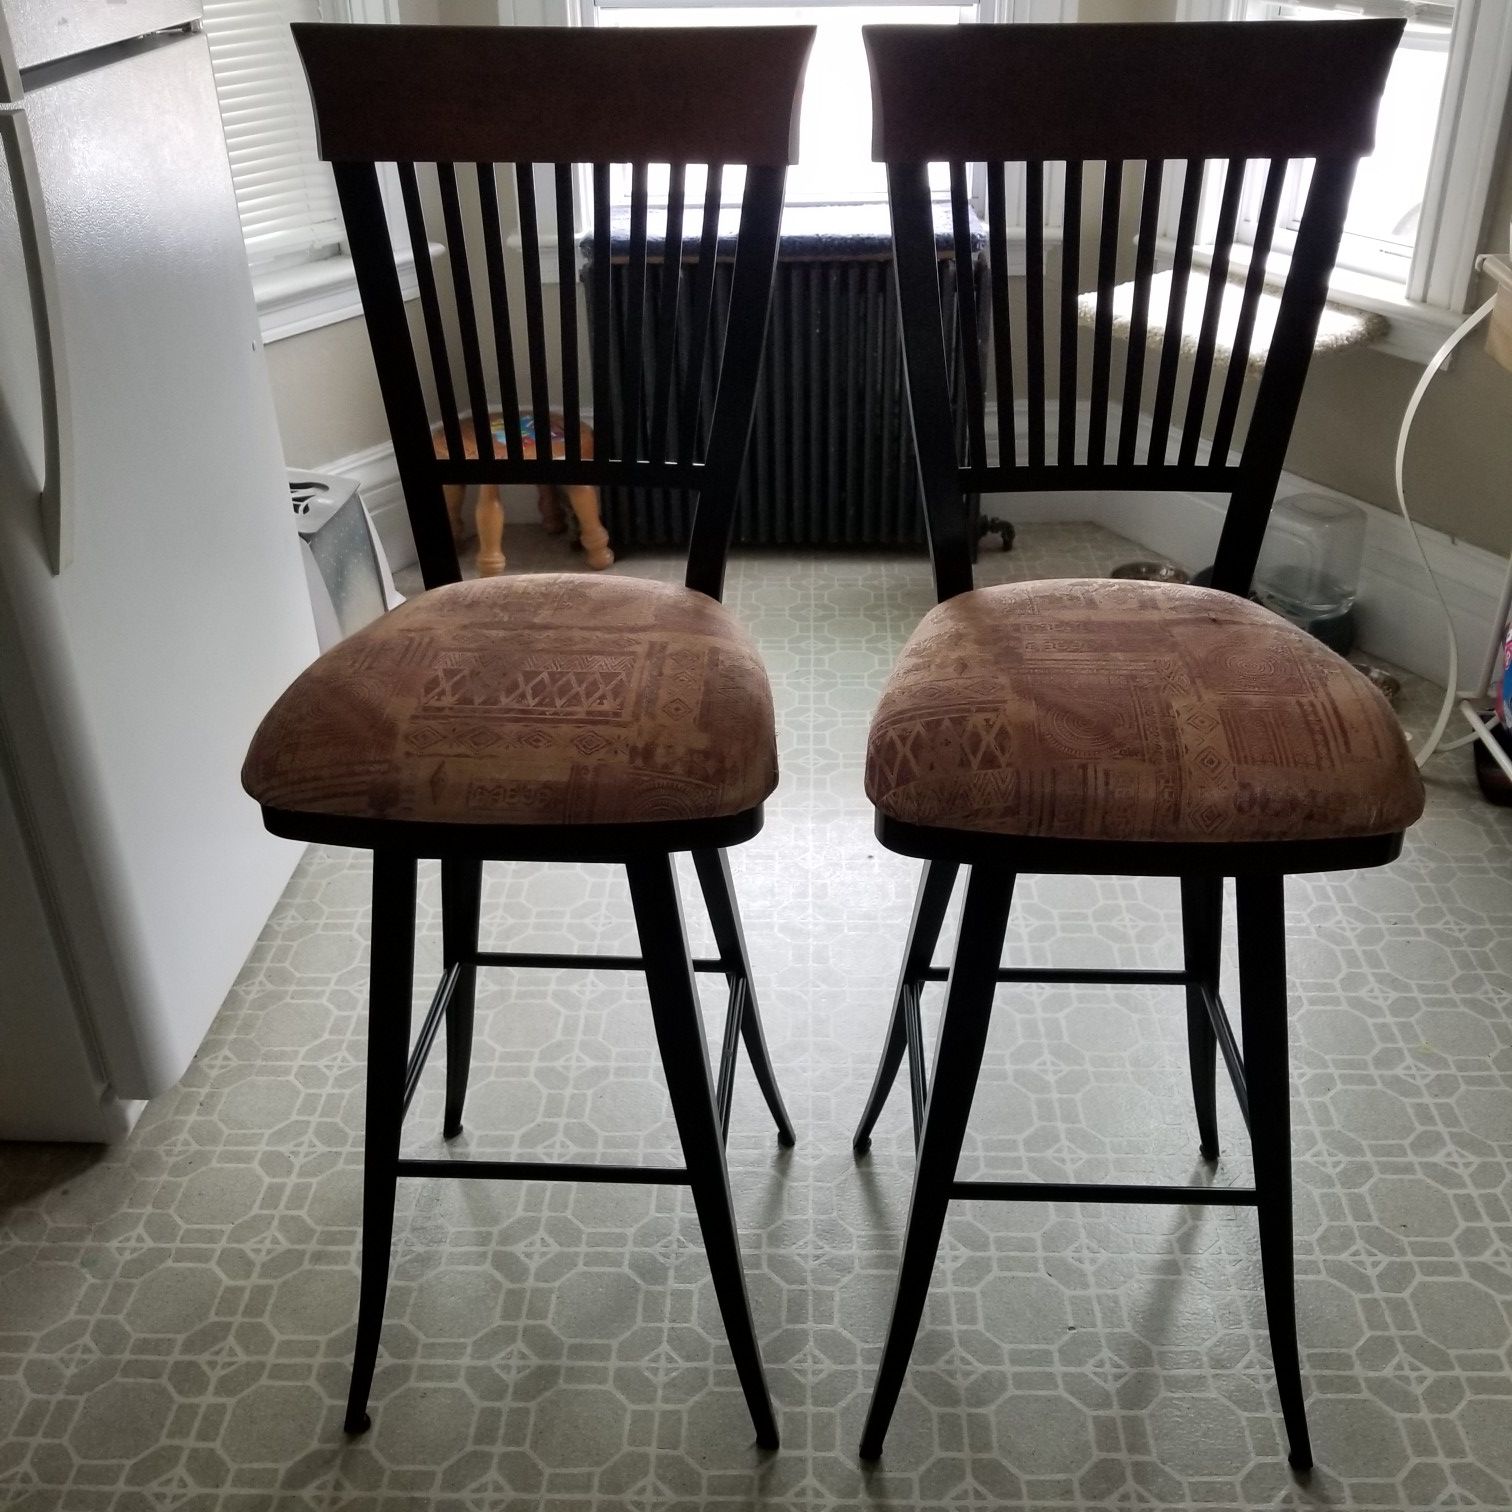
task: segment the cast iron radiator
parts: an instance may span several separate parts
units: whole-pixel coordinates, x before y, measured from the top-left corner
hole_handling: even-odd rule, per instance
[[[923,544],[925,533],[913,444],[906,413],[896,295],[885,206],[787,211],[752,435],[737,506],[735,540],[740,544],[897,547]],[[616,550],[685,544],[697,496],[679,489],[607,488],[602,493],[603,516]],[[613,223],[611,387],[618,415],[623,413],[621,348],[628,300],[628,214],[616,212]],[[644,389],[650,393],[659,307],[661,246],[654,233],[647,248]],[[952,366],[961,366],[954,293],[957,264],[943,255],[940,266]],[[679,282],[677,376],[686,374],[693,280],[688,266]],[[723,331],[733,264],[722,259],[716,266],[714,330]],[[584,237],[583,284],[592,311],[592,241]],[[988,310],[987,274],[977,248],[978,311]],[[822,216],[822,230],[808,233],[802,223]],[[698,245],[689,237],[684,263],[692,264]],[[707,391],[703,414],[706,425],[713,395]],[[838,214],[848,222],[840,233],[833,228]],[[711,354],[705,369],[712,371],[718,354]],[[697,437],[697,456],[707,438]]]

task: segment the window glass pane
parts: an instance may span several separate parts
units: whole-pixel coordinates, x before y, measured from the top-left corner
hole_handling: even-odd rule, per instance
[[[673,7],[600,10],[600,26],[653,26],[814,24],[819,29],[808,65],[802,107],[799,163],[788,173],[786,197],[793,204],[846,203],[886,199],[885,173],[881,165],[871,162],[871,109],[869,76],[860,31],[863,24],[955,24],[974,12],[947,6],[886,5],[800,8]],[[667,175],[664,169],[649,176],[651,194],[665,198]],[[936,188],[949,188],[944,166],[935,164]],[[702,192],[701,177],[696,187],[689,174],[688,199]],[[737,191],[736,181],[727,174],[724,187],[727,197]],[[629,197],[627,183],[620,186],[620,198]]]

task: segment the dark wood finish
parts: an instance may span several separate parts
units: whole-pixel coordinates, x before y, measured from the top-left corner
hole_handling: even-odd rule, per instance
[[[997,426],[1000,464],[1011,466],[1016,462],[1016,428],[1009,287],[1005,179],[1006,165],[999,163],[986,164],[988,196],[989,244],[989,270],[992,316],[992,335],[997,404]]]
[[[1253,874],[1283,875],[1373,867],[1388,864],[1401,853],[1403,837],[1400,833],[1324,841],[1233,843],[1110,842],[1018,837],[915,826],[877,814],[874,827],[878,840],[889,850],[928,861],[947,860],[970,866],[1009,858],[1020,873],[1183,877],[1187,875],[1229,877]]]
[[[654,1025],[715,1290],[759,1445],[774,1450],[778,1445],[778,1431],[766,1384],[745,1286],[736,1225],[697,992],[684,934],[676,878],[669,855],[631,862],[627,867],[634,913],[644,959]]]
[[[944,860],[927,863],[922,870],[911,924],[908,932],[884,1050],[869,1097],[853,1139],[853,1148],[861,1153],[870,1147],[872,1131],[888,1096],[902,1060],[907,1034],[907,997],[917,996],[926,980],[946,978],[943,971],[935,978],[930,964],[960,867]]]
[[[1080,287],[1080,243],[1083,166],[1078,160],[1064,164],[1065,180],[1059,301],[1058,405],[1056,423],[1058,466],[1071,467],[1076,460],[1077,381],[1079,322],[1077,307]]]
[[[864,28],[873,84],[873,155],[879,162],[1010,160],[1365,155],[1373,147],[1375,110],[1404,23],[1385,20],[1362,22],[1189,23],[1178,26],[1128,24],[927,26],[877,25]]]
[[[746,943],[736,901],[727,853],[723,850],[703,849],[694,851],[693,858],[731,996],[731,1013],[736,1015],[736,999],[739,995],[739,1011],[735,1018],[756,1079],[778,1131],[779,1144],[791,1148],[797,1141],[774,1074],[756,1001],[755,990]],[[694,961],[694,970],[700,969],[700,962]],[[729,1058],[733,1070],[733,1053]]]
[[[812,27],[742,27],[737,45],[724,28],[679,27],[632,29],[356,25],[299,22],[291,28],[310,83],[321,155],[329,161],[720,162],[783,167],[797,160],[798,84],[814,36]],[[445,80],[446,90],[416,89],[418,79]]]
[[[1116,461],[1120,469],[1132,466],[1135,457],[1146,354],[1151,279],[1153,275],[1164,164],[1159,160],[1145,162],[1134,276],[1134,289],[1127,346],[1121,421]]]
[[[1290,1112],[1283,882],[1279,876],[1240,877],[1236,883],[1241,1011],[1265,1301],[1276,1380],[1288,1436],[1290,1464],[1301,1471],[1313,1464],[1300,1372],[1294,1302]]]
[[[457,981],[446,1010],[446,1095],[442,1136],[448,1140],[460,1134],[472,1053],[482,875],[482,861],[470,859],[454,859],[441,862],[443,914],[443,966],[457,973]]]
[[[1216,1035],[1209,1014],[1205,988],[1217,997],[1221,954],[1223,879],[1209,876],[1183,876],[1180,881],[1184,954],[1189,1068],[1199,1135],[1199,1150],[1205,1160],[1217,1160],[1220,1150],[1216,1113]]]
[[[374,856],[371,967],[365,1125],[361,1270],[357,1330],[344,1428],[351,1435],[371,1427],[367,1403],[376,1361],[388,1280],[410,1030],[417,870],[413,857],[381,854]]]
[[[460,577],[442,491],[449,483],[677,483],[702,495],[689,564],[689,584],[718,595],[771,297],[786,164],[791,154],[799,83],[813,28],[614,31],[321,26],[298,28],[326,151],[334,168],[395,450],[427,588]],[[691,1187],[730,1341],[760,1445],[775,1448],[778,1436],[745,1292],[723,1147],[742,1042],[784,1146],[794,1139],[766,1047],[724,848],[759,832],[760,806],[713,820],[560,826],[412,823],[264,809],[264,823],[276,834],[374,851],[374,925],[361,1299],[347,1427],[362,1431],[378,1347],[398,1176],[687,1184]],[[398,1158],[401,1125],[443,1022],[447,1045],[444,1137],[461,1132],[480,967],[566,966],[643,969],[686,1164],[684,1168]],[[642,950],[634,958],[478,950],[483,861],[489,859],[612,861],[627,865]],[[408,1048],[417,858],[442,859],[443,974],[412,1051]],[[581,439],[573,163],[591,163],[595,222],[592,376],[597,432]],[[628,160],[632,171],[636,297],[622,331],[610,315],[609,165]],[[677,331],[684,161],[712,159],[691,332]],[[419,279],[422,332],[412,340],[376,169],[395,160]],[[717,960],[689,960],[671,862],[673,852],[693,850],[719,945]],[[653,332],[646,323],[648,162],[676,162],[661,265],[662,318]],[[725,161],[745,164],[729,315],[712,308]],[[692,971],[720,970],[729,984],[729,1013],[717,1087],[711,1082]],[[562,377],[563,456],[541,443],[527,459],[516,366],[524,367],[535,438],[551,435],[548,340],[555,336]],[[519,215],[522,301],[511,309],[497,177],[511,169]],[[450,310],[429,259],[421,173],[432,173],[450,258]],[[714,397],[682,396],[676,458],[672,457],[673,359],[680,334],[700,354],[696,369]],[[493,437],[474,270],[482,269],[496,358],[503,446]],[[548,175],[560,238],[544,250],[536,201],[536,162]],[[547,332],[543,258],[552,256],[562,295],[560,317]],[[478,226],[470,221],[458,183],[459,164],[478,178]],[[622,413],[615,409],[615,363],[635,378]],[[433,438],[426,383],[434,392],[443,445]],[[656,352],[648,394],[641,383],[645,347]],[[468,413],[460,409],[452,361],[458,361]],[[693,440],[707,409],[708,447]],[[477,457],[464,456],[466,433],[477,435]]]
[[[868,28],[878,152],[887,165],[908,390],[939,598],[971,589],[966,496],[976,490],[1223,488],[1230,493],[1213,581],[1221,590],[1247,591],[1302,389],[1353,182],[1401,23],[1122,27]],[[884,847],[926,862],[884,1048],[854,1144],[863,1151],[906,1052],[919,1159],[894,1308],[860,1452],[878,1456],[903,1381],[951,1197],[1256,1205],[1268,1317],[1293,1465],[1311,1465],[1293,1314],[1282,879],[1287,873],[1382,865],[1400,853],[1401,834],[1290,842],[1197,844],[1036,838],[914,826],[877,814],[876,833]],[[1217,1157],[1216,1062],[1221,1053],[1255,1149],[1256,1189],[954,1180],[996,985],[1026,981],[1144,982],[1184,989],[1191,1078],[1201,1154]],[[1028,216],[1025,345],[1029,422],[1026,462],[1005,444],[996,467],[980,465],[974,440],[962,457],[949,413],[950,375],[925,158],[987,162],[989,216],[1007,208],[991,187],[999,158],[1024,160]],[[1180,970],[1115,973],[999,965],[1013,878],[1033,873],[1175,876],[1181,880],[1184,960]],[[1233,360],[1217,404],[1220,451],[1201,463],[1199,442],[1217,360],[1219,324],[1247,157],[1268,161],[1256,246],[1263,262],[1289,157],[1318,155],[1272,340],[1237,466],[1227,459],[1261,287],[1258,272],[1245,281]],[[1122,168],[1129,158],[1143,163],[1139,242],[1116,462],[1104,461],[1112,377],[1111,305],[1116,274]],[[1171,158],[1186,160],[1169,307],[1154,388],[1149,453],[1136,456],[1160,188]],[[1080,461],[1076,430],[1080,205],[1085,160],[1103,162],[1086,456]],[[1065,162],[1064,243],[1055,347],[1061,407],[1054,461],[1045,456],[1044,160]],[[1228,159],[1176,461],[1167,461],[1205,165]],[[1237,878],[1243,1053],[1219,994],[1223,878]],[[971,867],[960,938],[949,977],[930,957],[956,868]],[[925,982],[949,980],[930,1086],[918,1000]],[[1003,260],[1007,240],[989,226],[991,256]]]
[[[892,1316],[860,1447],[862,1458],[877,1459],[900,1391],[926,1299],[987,1038],[993,996],[1014,883],[1013,874],[983,865],[970,874],[937,1046],[934,1081],[928,1095]]]

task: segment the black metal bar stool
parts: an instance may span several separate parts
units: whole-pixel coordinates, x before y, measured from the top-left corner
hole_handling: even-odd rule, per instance
[[[1267,1315],[1292,1464],[1311,1465],[1294,1324],[1283,879],[1289,873],[1380,865],[1394,859],[1424,797],[1395,717],[1365,677],[1308,635],[1245,599],[1303,385],[1359,158],[1370,149],[1374,116],[1402,23],[866,27],[874,91],[874,156],[887,163],[907,376],[938,597],[893,670],[871,728],[865,781],[883,845],[925,862],[881,1064],[854,1142],[863,1151],[906,1052],[918,1160],[894,1309],[860,1452],[880,1455],[921,1317],[952,1198],[1249,1204],[1257,1206]],[[962,1181],[955,1176],[999,983],[1154,983],[1184,990],[1200,1151],[1216,1159],[1215,1060],[1220,1049],[1252,1137],[1255,1188]],[[1211,588],[1089,579],[973,588],[965,495],[1035,489],[1179,489],[1229,495]],[[1000,961],[1016,875],[1037,872],[1180,877],[1185,951],[1181,969],[1142,972],[1005,968]],[[978,165],[987,186],[996,442],[990,446],[986,378],[969,340],[953,373],[946,359],[928,165],[948,162],[957,257],[969,244],[967,181]],[[1021,170],[1027,214],[1024,330],[1010,333],[1007,165]],[[1179,214],[1169,301],[1145,381],[1162,186],[1174,188]],[[1219,994],[1222,886],[1236,878],[1242,1053]],[[1294,160],[1308,160],[1310,182],[1278,290],[1266,283],[1283,185]],[[1199,329],[1183,354],[1185,295],[1198,244],[1204,186],[1217,195]],[[1096,296],[1089,369],[1077,343],[1083,216],[1096,229]],[[1114,410],[1113,294],[1121,263],[1132,263],[1134,285],[1119,414]],[[958,944],[948,973],[931,960],[959,867],[970,867]],[[931,1083],[926,1082],[919,994],[932,981],[949,981]],[[1254,184],[1251,259],[1237,286],[1228,285],[1245,185]],[[1064,232],[1059,293],[1047,286],[1045,224],[1056,213]],[[968,400],[965,445],[957,449],[950,407],[952,383]],[[957,320],[975,330],[972,280],[962,279]],[[1261,365],[1255,330],[1265,300],[1275,321]],[[1139,191],[1138,236],[1122,225],[1125,188]],[[1247,412],[1246,367],[1263,366]]]
[[[725,850],[756,835],[777,774],[771,693],[753,643],[719,602],[771,295],[786,166],[795,154],[798,92],[813,28],[613,30],[300,25],[293,28],[311,84],[322,155],[333,164],[426,592],[322,656],[280,699],[257,732],[242,777],[276,834],[372,850],[374,874],[361,1296],[346,1429],[364,1430],[385,1299],[397,1177],[424,1176],[687,1184],[691,1188],[718,1299],[759,1444],[775,1448],[778,1436],[746,1293],[724,1153],[738,1045],[743,1040],[783,1144],[794,1142],[765,1046]],[[428,1052],[444,1021],[447,1049],[445,1135],[461,1130],[479,967],[567,967],[644,971],[685,1168],[400,1158],[400,1129]],[[462,583],[443,491],[466,483],[629,484],[693,489],[700,497],[684,585],[555,573]],[[635,957],[483,952],[477,944],[484,860],[612,861],[626,867],[641,950]],[[622,323],[596,298],[591,332],[594,447],[584,454],[574,239],[577,165],[591,178],[597,276],[607,279],[611,175],[627,174],[634,227]],[[410,1050],[417,859],[442,860],[444,975]],[[383,163],[395,163],[418,273],[421,318],[412,340],[378,179]],[[691,850],[718,942],[715,959],[690,961],[671,858]],[[722,973],[730,988],[721,1059],[712,1079],[693,972]],[[524,456],[517,359],[538,433],[563,415],[563,455]],[[524,309],[507,280],[501,198],[517,203]],[[648,231],[649,163],[671,165],[661,238]],[[551,254],[536,203],[536,166],[549,164],[558,238]],[[443,287],[428,258],[427,198],[436,203],[451,272]],[[469,456],[460,425],[493,407],[502,411],[503,446],[484,425]],[[712,301],[714,258],[734,258],[729,304]],[[547,321],[542,256],[556,257],[560,312]],[[702,179],[701,227],[683,208],[693,178]],[[661,283],[657,329],[644,319],[651,280]],[[434,394],[446,447],[434,445],[426,393]],[[548,392],[549,360],[560,374],[560,395]]]

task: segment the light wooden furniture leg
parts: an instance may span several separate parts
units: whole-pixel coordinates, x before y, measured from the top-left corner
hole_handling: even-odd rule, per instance
[[[554,484],[539,484],[538,489],[538,505],[543,528],[549,533],[555,535],[563,533],[567,529],[563,502]]]
[[[613,564],[615,557],[609,546],[609,536],[601,520],[598,489],[587,485],[564,485],[562,491],[579,522],[581,543],[590,568],[601,570]]]
[[[477,569],[479,577],[489,577],[501,574],[505,566],[505,558],[502,547],[504,524],[504,513],[497,485],[485,484],[479,486],[476,509],[476,525],[478,540]]]
[[[443,488],[453,541],[460,554],[465,535],[462,512],[466,489],[463,484],[447,484]]]

